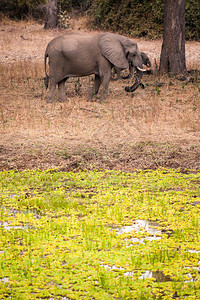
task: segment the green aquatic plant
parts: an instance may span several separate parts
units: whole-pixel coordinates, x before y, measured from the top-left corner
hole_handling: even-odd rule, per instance
[[[23,299],[61,299],[65,297],[73,299],[172,299],[172,297],[198,299],[200,295],[200,248],[199,244],[200,234],[199,206],[200,202],[200,173],[183,174],[173,169],[159,169],[155,171],[150,170],[140,171],[129,174],[118,171],[85,171],[74,173],[59,172],[55,170],[39,171],[41,170],[0,172],[0,298]]]

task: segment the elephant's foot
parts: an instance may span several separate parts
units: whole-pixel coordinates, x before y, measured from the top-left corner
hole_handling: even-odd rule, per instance
[[[98,101],[102,103],[105,102],[106,102],[107,98],[108,91],[106,90],[108,89],[104,89],[102,90],[101,91],[101,92],[98,97],[99,100]]]
[[[48,103],[52,103],[56,102],[56,97],[48,96],[47,95],[46,102]]]
[[[61,103],[69,101],[66,95],[64,96],[60,96],[58,97],[58,101]]]
[[[101,92],[97,94],[93,93],[90,92],[88,95],[87,101],[94,102],[106,102],[107,95],[107,91],[104,90],[102,91]]]
[[[87,101],[90,102],[95,102],[96,100],[96,95],[94,91],[93,90],[89,92],[87,97]]]
[[[104,102],[104,101],[100,95],[99,94],[97,95],[92,95],[94,96],[89,95],[87,99],[88,102]]]
[[[105,103],[106,101],[106,97],[104,96],[98,95],[93,96],[95,97],[89,98],[87,99],[88,103],[90,100],[90,102],[94,102]]]
[[[93,98],[88,97],[87,100],[89,102],[96,102],[97,98],[96,100],[96,97],[91,97]]]

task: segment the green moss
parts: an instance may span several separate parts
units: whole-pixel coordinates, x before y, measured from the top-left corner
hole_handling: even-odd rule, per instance
[[[64,297],[75,299],[111,299],[115,298],[132,299],[157,299],[161,298],[170,299],[176,294],[182,300],[186,295],[192,299],[199,296],[199,267],[200,253],[199,240],[200,236],[199,231],[200,173],[183,174],[177,171],[168,169],[161,169],[154,171],[140,171],[130,174],[120,172],[108,171],[97,172],[89,171],[74,173],[58,172],[54,170],[41,171],[37,170],[19,172],[15,171],[0,172],[1,225],[0,230],[0,298],[4,299],[8,297],[15,299],[59,298]],[[160,239],[148,240],[153,234],[143,230],[134,230],[127,233],[117,234],[120,227],[134,224],[135,220],[141,220],[156,221],[156,224],[149,222],[149,226],[156,226]],[[151,271],[171,279],[163,282],[153,277],[142,281],[139,277],[147,271]]]

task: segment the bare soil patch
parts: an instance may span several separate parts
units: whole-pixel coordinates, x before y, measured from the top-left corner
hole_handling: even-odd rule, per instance
[[[92,76],[79,79],[70,79],[67,83],[67,91],[70,102],[47,104],[45,100],[46,93],[43,82],[44,72],[43,62],[46,45],[55,36],[62,34],[67,30],[43,30],[43,25],[32,22],[13,22],[5,20],[0,23],[0,163],[0,169],[24,169],[39,168],[43,169],[56,167],[66,170],[101,168],[119,169],[126,171],[142,168],[148,168],[169,167],[185,169],[200,169],[200,44],[200,42],[186,42],[186,54],[188,70],[193,70],[190,75],[192,79],[189,83],[165,76],[161,77],[155,74],[145,75],[143,81],[145,89],[140,88],[132,94],[128,94],[123,90],[129,81],[112,81],[109,87],[109,96],[105,103],[87,102],[87,94],[93,83]],[[141,50],[147,52],[153,64],[154,71],[159,60],[161,41],[149,41],[136,39]],[[68,30],[85,30],[85,19],[71,20],[71,26]]]

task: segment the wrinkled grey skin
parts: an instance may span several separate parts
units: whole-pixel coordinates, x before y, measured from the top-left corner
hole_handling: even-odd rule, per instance
[[[142,69],[143,61],[141,54],[136,43],[129,39],[123,36],[115,34],[107,33],[70,33],[54,38],[47,46],[45,54],[45,84],[47,89],[49,85],[49,90],[47,102],[54,102],[56,98],[56,85],[58,85],[59,102],[63,102],[67,100],[65,89],[65,81],[70,77],[80,77],[95,74],[94,85],[90,94],[90,98],[92,101],[93,96],[97,94],[101,85],[101,100],[104,100],[106,97],[111,76],[111,70],[113,66],[121,70],[128,68],[130,63],[137,69],[138,68]],[[47,75],[47,57],[49,60],[49,75]],[[138,70],[138,76],[142,77],[142,72]]]
[[[141,52],[141,55],[143,60],[143,64],[147,66],[147,67],[151,67],[151,63],[149,58],[145,52]]]
[[[120,71],[121,73],[121,70],[115,67],[114,68],[114,73],[118,74],[116,79],[127,79],[132,77],[135,70],[135,68],[132,63],[131,61],[129,64],[129,74],[126,76],[121,76]],[[147,67],[151,67],[151,63],[149,58],[145,52],[141,52],[142,59],[143,61],[143,65],[146,65]]]
[[[125,87],[125,90],[128,92],[134,92],[138,87],[141,83],[142,75],[143,75],[141,71],[137,71],[135,83],[130,87],[129,86]],[[141,51],[141,55],[143,60],[143,64],[147,66],[147,67],[151,67],[151,63],[146,53],[142,52]],[[131,62],[129,65],[130,67],[130,76],[128,76],[128,78],[133,76],[134,70],[135,72],[135,67],[134,67]]]

